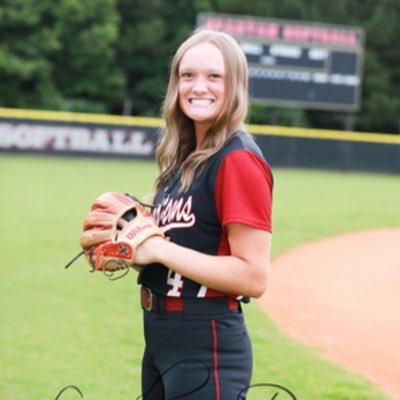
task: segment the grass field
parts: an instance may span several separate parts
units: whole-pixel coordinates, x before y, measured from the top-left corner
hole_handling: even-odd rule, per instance
[[[143,162],[0,155],[1,220],[0,227],[3,266],[0,273],[0,400],[54,400],[61,388],[73,384],[82,391],[86,400],[121,400],[136,399],[140,394],[140,363],[143,345],[141,318],[135,272],[120,280],[112,283],[100,274],[92,276],[82,258],[65,271],[64,266],[78,251],[82,219],[94,197],[105,191],[131,192],[141,197],[148,193],[156,173],[155,164]],[[275,174],[273,251],[274,256],[298,244],[343,232],[389,226],[399,226],[400,176],[282,170],[276,169]],[[255,362],[253,384],[273,382],[287,387],[296,394],[298,400],[382,400],[387,398],[364,379],[319,358],[314,350],[285,337],[254,301],[245,310],[254,350]],[[248,400],[269,400],[272,396],[261,390],[253,390]],[[76,392],[68,391],[62,395],[61,400],[81,398]],[[282,395],[276,400],[285,400]]]

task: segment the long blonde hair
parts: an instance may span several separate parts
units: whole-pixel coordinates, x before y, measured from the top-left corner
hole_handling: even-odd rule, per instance
[[[181,167],[181,187],[183,191],[189,188],[196,173],[198,173],[212,155],[219,151],[235,131],[243,129],[248,109],[248,74],[246,58],[237,42],[228,34],[212,30],[198,29],[180,45],[171,62],[169,82],[162,110],[165,126],[161,131],[160,141],[156,153],[156,159],[160,170],[160,174],[156,181],[156,191],[168,179],[177,167]],[[185,115],[180,108],[178,96],[179,66],[182,58],[188,49],[205,42],[215,45],[222,53],[225,65],[225,103],[221,113],[210,128],[200,150],[194,151],[196,145],[195,141],[194,122]]]

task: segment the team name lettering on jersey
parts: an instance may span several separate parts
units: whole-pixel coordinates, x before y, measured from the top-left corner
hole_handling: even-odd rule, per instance
[[[192,210],[192,196],[189,196],[185,201],[183,197],[173,199],[168,197],[157,207],[153,213],[153,217],[163,232],[166,232],[171,229],[180,228],[186,228],[194,226],[196,218]]]

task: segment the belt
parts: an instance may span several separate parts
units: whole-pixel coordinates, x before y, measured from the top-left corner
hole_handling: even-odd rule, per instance
[[[147,288],[142,286],[141,289],[141,305],[144,310],[149,311],[156,311],[161,313],[176,312],[181,312],[197,314],[202,313],[216,313],[231,310],[240,310],[239,302],[235,299],[227,296],[204,298],[181,298],[159,295]]]

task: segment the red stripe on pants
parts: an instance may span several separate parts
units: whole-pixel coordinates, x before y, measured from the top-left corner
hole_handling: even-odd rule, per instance
[[[216,396],[216,400],[220,400],[219,376],[218,373],[218,353],[217,355],[218,346],[217,333],[215,320],[211,320],[212,331],[213,335],[213,352],[214,368],[213,373],[214,371],[215,386]]]

